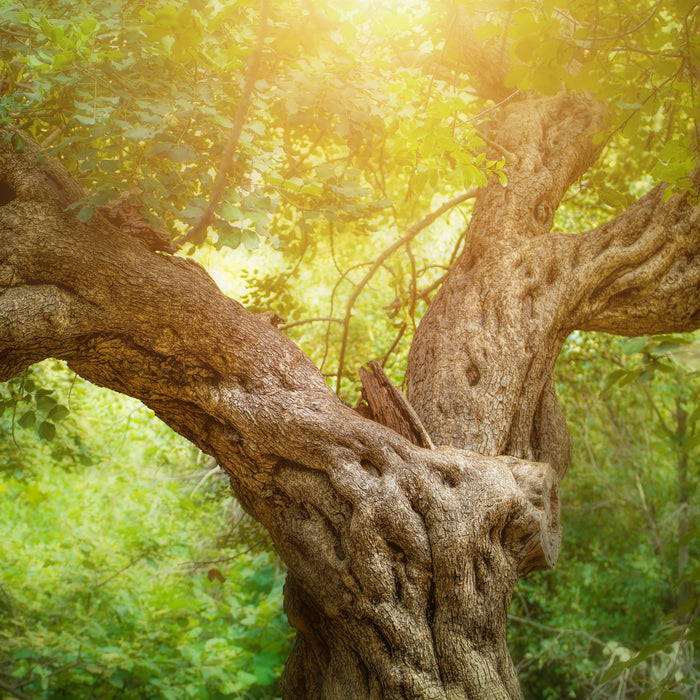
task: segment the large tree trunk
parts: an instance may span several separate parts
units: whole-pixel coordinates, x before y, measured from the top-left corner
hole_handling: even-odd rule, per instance
[[[464,250],[420,327],[408,364],[409,396],[437,448],[419,447],[391,429],[358,414],[337,400],[314,365],[278,330],[222,294],[196,262],[153,251],[99,214],[84,224],[64,208],[81,194],[69,176],[54,161],[39,164],[32,149],[17,151],[5,141],[0,148],[0,374],[4,381],[46,356],[64,359],[80,376],[143,400],[168,424],[218,460],[245,508],[266,526],[289,569],[285,608],[298,634],[284,677],[285,698],[514,699],[521,695],[506,644],[507,611],[515,582],[530,571],[554,565],[559,545],[559,486],[569,461],[569,437],[553,389],[552,367],[566,335],[575,328],[634,334],[695,328],[700,322],[699,213],[681,196],[664,203],[659,189],[602,228],[571,237],[549,232],[552,215],[568,186],[597,156],[590,135],[603,126],[603,109],[591,100],[562,94],[554,98],[510,100],[490,128],[488,139],[508,152],[508,187],[492,184],[480,194]]]

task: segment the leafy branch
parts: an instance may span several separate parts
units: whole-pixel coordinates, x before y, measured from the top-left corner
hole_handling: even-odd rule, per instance
[[[238,106],[233,126],[223,153],[208,205],[199,219],[191,229],[177,241],[178,248],[187,243],[191,243],[197,246],[203,244],[206,239],[208,228],[214,217],[215,212],[224,190],[226,181],[247,115],[251,100],[253,88],[259,71],[269,12],[270,0],[262,0],[260,19],[260,25],[255,46],[248,63],[243,91]]]

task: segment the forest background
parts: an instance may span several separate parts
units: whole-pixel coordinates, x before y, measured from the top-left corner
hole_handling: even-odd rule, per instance
[[[465,9],[450,3],[331,3],[277,3],[269,21],[256,88],[233,162],[233,184],[224,193],[209,241],[193,253],[224,290],[255,311],[281,314],[283,328],[321,368],[348,404],[358,401],[357,371],[368,359],[378,359],[399,386],[415,326],[461,243],[471,200],[454,203],[439,220],[428,213],[493,178],[502,178],[502,161],[485,160],[478,126],[490,109],[460,74],[449,19]],[[263,531],[241,511],[216,465],[132,400],[91,386],[56,362],[46,362],[0,388],[0,698],[274,698],[292,636],[282,611],[283,568]],[[564,545],[556,571],[533,575],[518,585],[510,613],[509,645],[527,698],[693,698],[700,688],[698,598],[700,579],[697,485],[700,440],[699,355],[694,335],[632,338],[576,333],[568,339],[557,365],[557,387],[573,433],[575,458],[564,488]],[[86,2],[0,3],[1,120],[21,126],[82,180],[91,195],[76,207],[84,221],[123,193],[159,227],[183,233],[201,219],[220,166],[259,32],[259,3],[101,0]],[[602,157],[556,214],[555,227],[566,232],[593,227],[619,212],[660,178],[679,189],[697,154],[698,4],[690,2],[554,4],[481,2],[482,39],[507,33],[518,89],[556,90],[568,81],[610,102],[613,124]]]

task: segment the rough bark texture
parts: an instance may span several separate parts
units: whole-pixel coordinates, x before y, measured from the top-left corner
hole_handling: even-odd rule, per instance
[[[570,237],[548,232],[563,192],[598,155],[590,135],[603,127],[604,109],[587,98],[563,93],[553,98],[508,100],[488,129],[487,140],[507,152],[508,187],[492,184],[479,194],[465,248],[421,324],[408,363],[409,398],[437,449],[409,431],[410,440],[341,404],[316,368],[281,332],[221,293],[202,268],[188,260],[156,252],[99,214],[85,225],[64,208],[81,193],[57,163],[38,165],[32,149],[19,152],[3,142],[0,156],[0,381],[49,356],[64,359],[81,377],[142,399],[160,418],[219,460],[244,506],[267,527],[289,569],[285,608],[299,635],[283,679],[286,698],[515,699],[521,695],[506,644],[506,618],[512,590],[519,576],[555,564],[559,543],[559,487],[569,461],[569,436],[553,390],[552,368],[564,338],[575,328],[630,334],[692,329],[700,324],[699,213],[681,196],[664,203],[657,189],[617,219],[595,230]],[[387,405],[373,417],[390,412],[392,391],[379,378],[371,405]]]

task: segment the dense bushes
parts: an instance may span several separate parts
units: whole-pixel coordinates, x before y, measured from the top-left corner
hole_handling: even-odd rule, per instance
[[[183,440],[153,419],[152,414],[138,403],[73,380],[66,371],[42,369],[28,375],[5,390],[6,407],[0,426],[3,463],[12,466],[0,483],[0,559],[0,698],[5,691],[18,698],[187,698],[276,697],[278,676],[288,651],[290,631],[282,612],[283,573],[262,532],[240,513],[226,482],[210,469],[197,464],[197,453]],[[52,440],[41,440],[34,424],[23,428],[18,422],[27,409],[36,410],[36,395],[41,386],[57,386],[55,405],[71,406]],[[10,388],[20,400],[16,406],[10,399]]]

